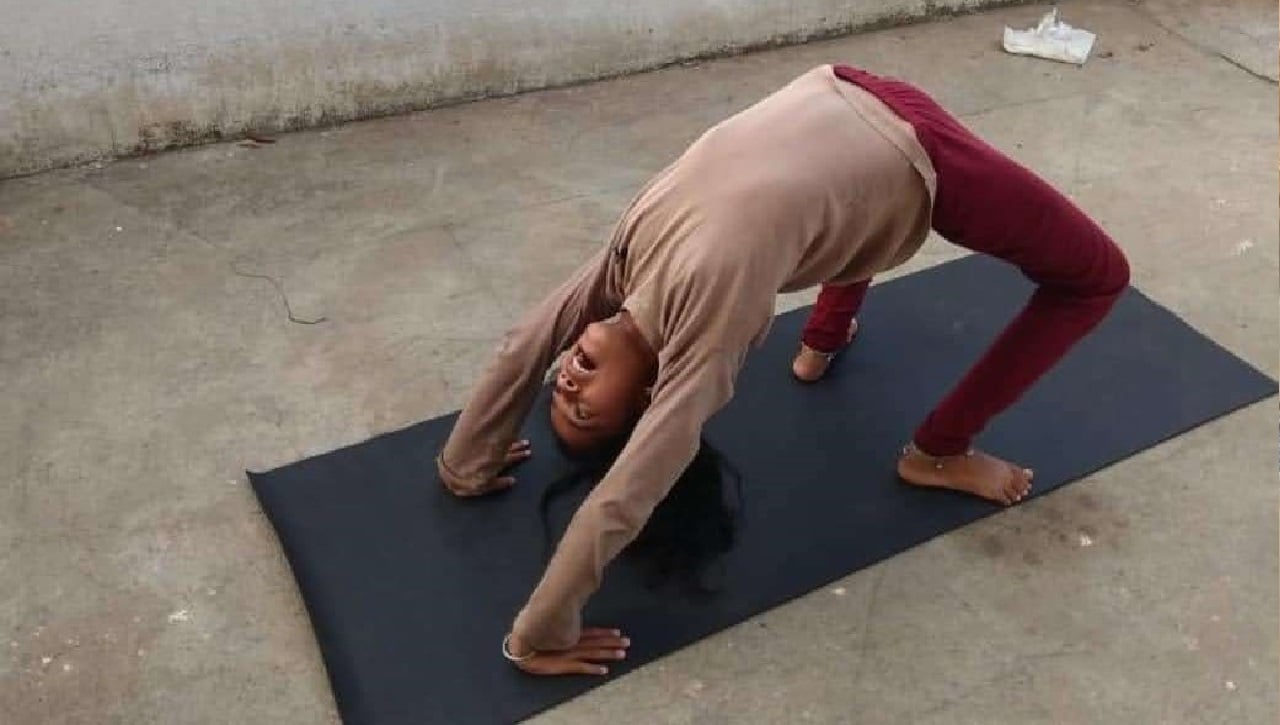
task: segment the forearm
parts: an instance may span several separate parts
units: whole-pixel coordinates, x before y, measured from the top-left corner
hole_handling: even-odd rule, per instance
[[[436,459],[438,473],[447,486],[457,492],[474,489],[493,479],[504,465],[505,454],[537,394],[541,378],[538,359],[525,359],[519,352],[505,347],[499,352],[481,378],[455,424],[445,445]]]
[[[581,628],[581,611],[589,597],[599,588],[605,568],[639,534],[657,505],[663,500],[696,455],[704,423],[729,400],[751,336],[768,318],[772,305],[734,304],[740,280],[734,275],[713,275],[688,278],[681,294],[667,296],[660,316],[664,325],[658,344],[658,374],[653,391],[653,400],[630,435],[620,455],[575,514],[541,580],[512,627],[515,636],[536,649],[560,650],[576,644]]]
[[[513,625],[513,632],[520,640],[539,650],[561,650],[576,644],[581,628],[580,614],[587,601],[600,587],[606,567],[640,532],[654,510],[697,451],[698,437],[696,429],[681,441],[665,440],[662,456],[643,456],[646,463],[643,472],[623,461],[589,495],[572,518],[540,582]]]
[[[540,582],[512,628],[521,639],[539,649],[562,649],[575,643],[581,627],[580,613],[588,598],[599,588],[605,568],[640,532],[655,509],[691,462],[700,443],[702,425],[729,397],[736,367],[731,360],[720,358],[681,359],[668,366],[668,377],[659,381],[653,403],[637,425],[620,456],[575,513]]]
[[[556,356],[574,340],[588,323],[607,317],[617,309],[617,301],[612,299],[607,290],[608,256],[603,249],[576,271],[572,277],[549,295],[507,332],[499,348],[480,378],[437,460],[439,475],[453,490],[468,490],[484,485],[502,469],[508,446],[512,443],[539,390],[546,372]]]

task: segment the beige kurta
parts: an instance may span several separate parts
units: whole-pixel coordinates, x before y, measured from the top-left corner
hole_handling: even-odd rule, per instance
[[[534,593],[516,618],[513,630],[538,650],[564,649],[577,643],[582,605],[599,586],[605,566],[632,540],[696,453],[703,424],[729,400],[746,353],[770,329],[776,294],[825,283],[844,284],[865,280],[910,258],[929,232],[935,181],[932,165],[910,126],[869,93],[836,77],[830,65],[812,69],[772,95],[710,129],[640,190],[621,218],[609,243],[509,331],[464,409],[438,461],[440,475],[454,488],[475,487],[495,476],[555,357],[574,342],[586,325],[627,309],[658,356],[658,374],[651,402],[615,463],[576,512]]]

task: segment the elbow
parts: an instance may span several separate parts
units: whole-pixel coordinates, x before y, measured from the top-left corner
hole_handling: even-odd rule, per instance
[[[575,515],[572,530],[573,546],[586,555],[586,573],[594,578],[593,586],[598,587],[604,570],[610,561],[635,539],[646,524],[654,507],[648,502],[647,497],[629,495],[625,492],[608,492],[597,488],[580,506]],[[571,537],[567,531],[566,539]]]
[[[583,504],[578,514],[588,520],[609,549],[615,548],[609,545],[617,541],[624,545],[636,536],[645,524],[652,508],[645,502],[632,497],[621,495],[603,495],[589,498]]]

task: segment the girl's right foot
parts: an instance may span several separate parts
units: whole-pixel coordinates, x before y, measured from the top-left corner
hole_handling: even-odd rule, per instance
[[[941,487],[972,494],[1003,505],[1015,504],[1030,494],[1034,472],[979,451],[974,451],[952,456],[932,456],[922,451],[913,444],[905,449],[897,467],[900,478],[910,484],[927,487]]]

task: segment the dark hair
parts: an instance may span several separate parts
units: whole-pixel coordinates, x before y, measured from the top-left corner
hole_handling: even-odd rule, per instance
[[[735,545],[742,509],[741,474],[723,455],[703,438],[694,457],[668,493],[656,507],[638,536],[622,553],[640,566],[649,587],[655,588],[673,581],[692,595],[712,594],[719,589],[710,580],[710,567]],[[627,441],[625,434],[620,440],[601,447],[592,453],[569,457],[575,467],[549,485],[543,494],[540,505],[547,556],[552,552],[552,541],[549,507],[555,499],[588,481],[593,487],[612,466]],[[726,472],[734,481],[733,497],[726,495]]]

